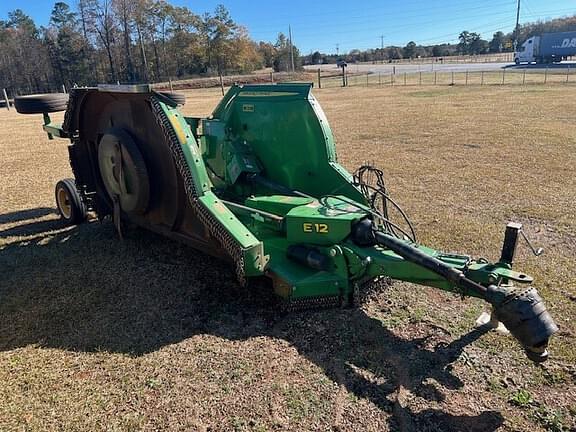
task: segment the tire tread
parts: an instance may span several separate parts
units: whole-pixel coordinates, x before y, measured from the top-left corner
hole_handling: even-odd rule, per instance
[[[17,112],[21,114],[40,114],[65,111],[67,109],[68,99],[68,95],[63,93],[55,93],[51,94],[40,94],[24,96],[16,96],[14,99],[14,105]]]

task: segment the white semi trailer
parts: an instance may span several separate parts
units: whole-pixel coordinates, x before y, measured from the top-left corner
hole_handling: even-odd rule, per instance
[[[576,55],[576,31],[572,32],[544,33],[541,35],[529,37],[517,50],[514,56],[514,60],[516,64],[525,63],[558,63],[570,56]]]

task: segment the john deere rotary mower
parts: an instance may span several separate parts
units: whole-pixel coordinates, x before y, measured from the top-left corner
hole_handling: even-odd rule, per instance
[[[100,220],[110,216],[121,236],[123,224],[127,221],[186,243],[206,253],[231,261],[241,285],[262,277],[271,281],[275,293],[288,309],[353,304],[361,290],[383,277],[411,282],[482,299],[492,305],[493,321],[499,320],[521,344],[532,361],[545,361],[549,339],[558,329],[535,289],[530,286],[533,277],[512,268],[517,241],[523,235],[520,224],[508,224],[499,262],[493,263],[463,255],[444,253],[419,244],[408,219],[387,193],[381,171],[364,165],[353,176],[337,163],[334,139],[326,117],[307,84],[276,85],[239,85],[232,87],[208,118],[185,117],[177,107],[182,101],[176,95],[154,92],[149,85],[74,88],[66,99],[53,95],[16,98],[16,107],[22,113],[44,113],[44,130],[51,136],[70,139],[69,156],[75,179],[63,180],[56,185],[56,202],[63,218],[73,224],[85,220],[87,211],[93,211]],[[66,109],[63,124],[52,123],[48,113]]]

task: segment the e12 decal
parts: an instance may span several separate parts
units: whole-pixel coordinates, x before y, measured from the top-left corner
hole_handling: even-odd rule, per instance
[[[307,233],[329,233],[329,228],[327,224],[321,223],[303,223],[303,231]]]

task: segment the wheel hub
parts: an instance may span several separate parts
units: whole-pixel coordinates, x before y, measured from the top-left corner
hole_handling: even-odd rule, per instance
[[[98,150],[98,161],[101,175],[105,188],[113,201],[116,196],[119,200],[121,209],[125,212],[139,214],[145,212],[148,205],[150,190],[149,181],[145,162],[140,151],[130,135],[122,130],[117,129],[109,131],[101,138]]]
[[[70,219],[72,212],[72,207],[68,193],[64,188],[60,188],[57,193],[57,203],[60,210],[64,218]]]

